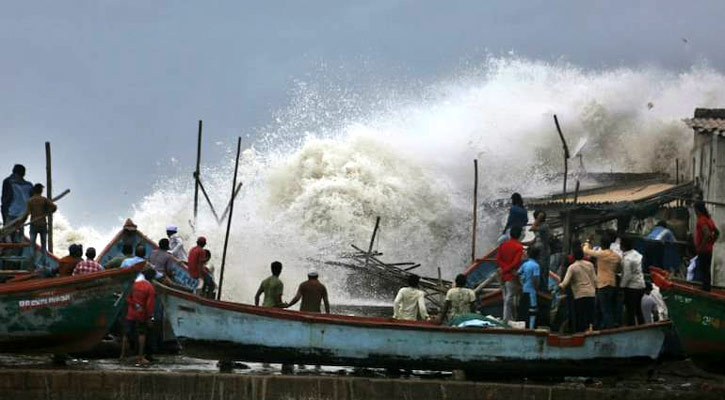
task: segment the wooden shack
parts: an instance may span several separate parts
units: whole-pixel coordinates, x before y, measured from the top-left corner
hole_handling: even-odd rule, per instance
[[[694,142],[692,152],[692,178],[701,189],[703,197],[714,220],[721,232],[725,232],[725,109],[713,109],[697,108],[694,113],[694,117],[683,121],[694,131]],[[713,285],[725,286],[725,241],[722,234],[715,247],[713,257]]]

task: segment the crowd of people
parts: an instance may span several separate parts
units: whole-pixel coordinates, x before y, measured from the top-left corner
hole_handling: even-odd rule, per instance
[[[560,289],[572,298],[570,317],[577,332],[592,329],[605,329],[626,325],[636,325],[651,322],[658,317],[657,306],[664,304],[654,296],[651,283],[646,281],[645,274],[649,266],[660,265],[662,258],[662,246],[646,246],[643,255],[636,249],[632,237],[625,235],[618,236],[614,231],[604,231],[596,245],[592,236],[584,242],[574,241],[571,246],[571,251],[562,261]],[[545,212],[540,210],[534,212],[535,221],[529,230],[535,233],[535,239],[522,243],[522,230],[528,223],[527,213],[520,195],[515,192],[511,198],[512,204],[508,220],[497,250],[496,262],[499,269],[503,299],[503,318],[505,322],[523,320],[529,328],[537,328],[537,316],[548,316],[548,310],[541,312],[537,299],[537,292],[551,294],[548,281],[550,261],[562,259],[551,256],[554,242],[547,224]],[[693,240],[697,255],[694,260],[694,279],[702,283],[702,290],[710,290],[710,267],[713,245],[719,233],[703,202],[697,201],[693,205],[697,218]],[[674,241],[674,236],[664,221],[660,221],[647,236],[648,243]],[[517,315],[518,310],[524,310],[525,315]]]

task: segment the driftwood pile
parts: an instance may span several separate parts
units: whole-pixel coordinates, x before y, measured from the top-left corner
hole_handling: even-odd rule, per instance
[[[339,261],[325,261],[325,265],[347,268],[357,274],[365,274],[371,277],[371,282],[375,285],[401,287],[407,285],[409,276],[413,275],[412,271],[422,265],[414,262],[403,262],[389,263],[383,262],[380,258],[384,254],[378,251],[366,251],[353,244],[352,248],[356,251],[341,254]],[[437,307],[441,307],[447,290],[451,288],[451,282],[440,279],[421,276],[419,288],[424,291],[426,300]]]

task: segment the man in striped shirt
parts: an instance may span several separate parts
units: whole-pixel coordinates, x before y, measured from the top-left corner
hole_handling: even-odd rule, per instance
[[[99,263],[94,260],[96,256],[96,251],[94,247],[90,247],[85,251],[86,259],[78,263],[74,269],[72,275],[82,275],[97,272],[103,271],[104,269]]]

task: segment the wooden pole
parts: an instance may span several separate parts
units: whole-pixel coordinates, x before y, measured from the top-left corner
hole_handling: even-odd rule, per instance
[[[580,182],[577,178],[575,189],[573,202],[575,205],[578,201],[578,199],[580,184]]]
[[[679,185],[679,159],[676,159],[676,175],[675,180],[676,178],[676,184]]]
[[[442,306],[445,301],[445,296],[446,296],[444,287],[442,282],[442,278],[441,269],[439,266],[437,269],[437,277],[438,289],[440,293],[439,296],[440,307],[443,307]],[[439,317],[443,318],[446,316],[441,316]]]
[[[233,200],[230,204],[229,215],[227,221],[227,225],[223,250],[222,261],[219,282],[217,298],[219,300],[221,299],[224,273],[227,250],[230,231],[231,224],[233,213]],[[232,195],[233,197],[237,185],[236,183],[238,171],[239,158],[240,154],[241,146],[241,137],[238,137],[237,152],[236,157],[235,168],[232,187]]]
[[[474,158],[474,182],[473,205],[473,215],[472,238],[472,246],[471,261],[474,262],[476,258],[476,249],[477,227],[477,213],[478,175],[478,160]]]
[[[52,174],[51,151],[51,147],[50,142],[45,142],[46,164],[46,195],[48,199],[52,199]],[[49,253],[53,253],[53,217],[51,212],[48,217],[47,249]]]
[[[200,180],[200,163],[202,140],[202,130],[203,124],[202,120],[199,120],[198,125],[197,157],[196,158],[196,168],[194,174],[195,181],[194,204],[193,216],[194,218],[194,228],[195,230],[197,225],[198,205],[198,200]]]
[[[567,188],[568,166],[568,160],[570,157],[569,150],[567,144],[560,127],[557,116],[554,114],[554,119],[556,127],[558,133],[563,146],[564,156],[564,170],[563,193],[563,203],[566,203]]]
[[[213,205],[200,179],[197,179],[197,187],[201,189],[204,196],[210,208],[213,215],[219,224],[223,221],[219,218]]]
[[[374,244],[375,239],[379,226],[380,220],[380,216],[377,216],[375,225],[374,229],[369,246],[367,254],[365,261],[365,267],[367,267],[371,256]]]

